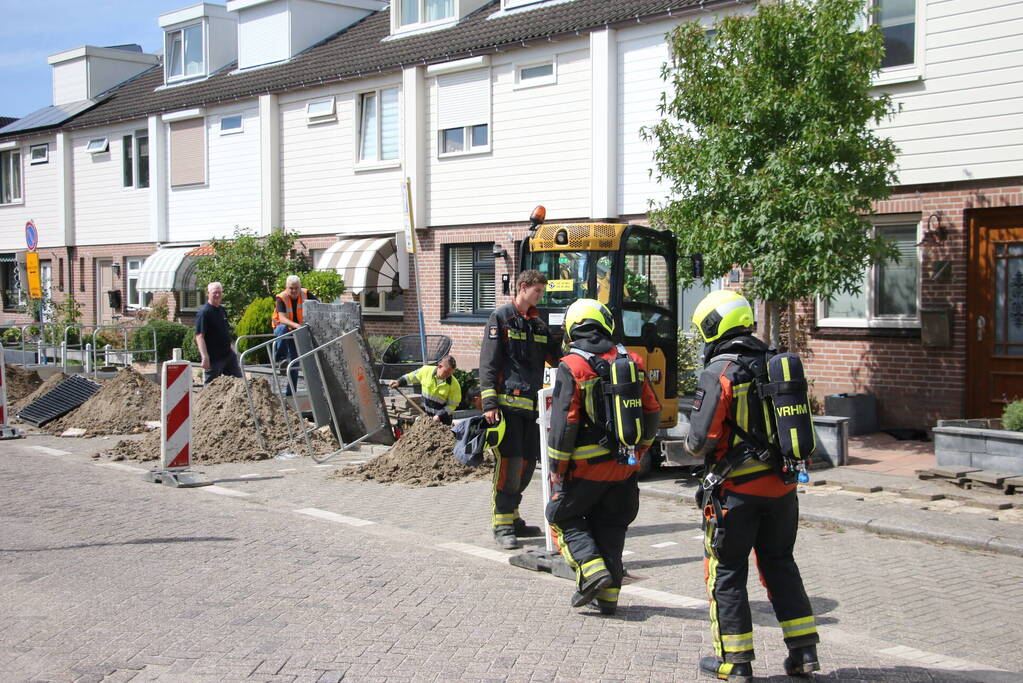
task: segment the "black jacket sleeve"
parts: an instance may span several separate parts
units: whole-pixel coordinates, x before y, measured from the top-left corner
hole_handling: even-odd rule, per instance
[[[577,386],[569,368],[565,363],[559,363],[554,384],[547,447],[547,454],[550,471],[563,475],[571,463],[571,456],[574,451],[580,425],[582,407],[577,392]]]
[[[503,345],[504,330],[496,309],[491,315],[485,328],[481,349],[479,373],[479,380],[484,411],[500,408],[497,397],[497,385],[500,372],[505,360]]]

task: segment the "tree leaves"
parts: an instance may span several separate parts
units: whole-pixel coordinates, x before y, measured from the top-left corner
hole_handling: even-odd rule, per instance
[[[893,112],[889,97],[871,95],[871,76],[879,70],[883,47],[879,29],[855,30],[863,0],[794,0],[760,4],[755,14],[726,17],[717,23],[710,37],[698,23],[682,24],[669,34],[671,61],[662,69],[670,88],[661,105],[662,121],[643,133],[657,142],[655,160],[658,174],[672,189],[672,196],[650,213],[654,225],[672,229],[678,236],[680,253],[703,253],[708,278],[718,277],[736,265],[751,265],[755,279],[747,284],[747,294],[773,303],[856,290],[871,259],[894,256],[893,247],[874,235],[867,220],[873,201],[886,197],[894,181],[895,145],[875,134],[871,127]]]

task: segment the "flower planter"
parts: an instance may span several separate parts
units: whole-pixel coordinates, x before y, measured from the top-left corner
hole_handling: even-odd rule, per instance
[[[1023,474],[1023,432],[1001,430],[1001,420],[942,420],[933,431],[937,466],[962,467],[971,467],[1001,472]]]

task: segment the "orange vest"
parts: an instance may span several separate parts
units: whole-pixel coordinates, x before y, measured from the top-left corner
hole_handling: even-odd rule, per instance
[[[276,328],[281,322],[277,308],[276,301],[279,300],[283,302],[286,310],[286,315],[291,321],[301,325],[303,322],[303,306],[304,302],[308,296],[308,290],[304,288],[300,288],[300,292],[295,307],[291,306],[291,297],[287,290],[281,292],[276,295],[274,309],[272,316],[272,327]]]

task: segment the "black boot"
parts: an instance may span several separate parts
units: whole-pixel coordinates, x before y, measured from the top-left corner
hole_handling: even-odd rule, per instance
[[[787,675],[794,676],[798,676],[807,675],[820,669],[818,658],[815,645],[792,648],[784,661],[784,668]]]
[[[543,531],[541,527],[529,525],[521,518],[516,518],[514,522],[514,532],[517,537],[524,538],[539,537],[543,535]]]
[[[500,548],[504,549],[515,549],[521,547],[514,530],[513,526],[509,525],[501,525],[494,528],[493,532],[495,541]]]
[[[598,598],[592,601],[589,605],[590,608],[594,610],[599,610],[601,615],[612,616],[616,614],[617,602],[602,600]]]
[[[611,575],[606,569],[602,569],[589,577],[583,580],[579,588],[573,595],[571,601],[571,605],[576,608],[584,606],[592,600],[598,592],[611,585],[613,581]]]
[[[702,675],[733,683],[752,683],[753,679],[751,662],[734,663],[724,662],[714,656],[704,656],[699,663],[699,670]]]

